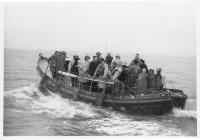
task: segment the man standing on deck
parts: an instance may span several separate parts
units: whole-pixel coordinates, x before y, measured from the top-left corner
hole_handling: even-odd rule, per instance
[[[96,53],[97,58],[97,62],[100,63],[102,58],[101,55],[101,53],[99,52]]]
[[[145,62],[145,60],[141,59],[140,68],[142,69],[140,70],[145,69],[146,69],[147,74],[148,72],[148,68]]]
[[[157,72],[155,76],[155,81],[157,90],[158,89],[162,89],[163,87],[163,80],[162,82],[163,79],[161,73],[161,68],[157,68],[156,70]]]
[[[99,65],[98,66],[94,74],[94,77],[98,77],[101,78],[106,79],[109,73],[108,65],[103,58],[102,58]]]
[[[139,74],[137,82],[137,86],[138,92],[144,94],[147,88],[147,80],[148,76],[146,72],[146,69],[142,69],[142,73]]]
[[[127,79],[128,77],[127,81],[129,86],[131,87],[135,87],[136,85],[136,83],[139,73],[140,75],[141,69],[139,66],[139,62],[136,60],[132,61],[135,63],[129,67],[127,72],[128,76]]]
[[[103,58],[102,58],[99,65],[98,66],[94,74],[94,78],[98,77],[99,78],[104,79],[104,80],[108,78],[109,71],[108,66],[108,65]],[[101,92],[105,90],[106,84],[107,83],[99,82],[98,81],[99,92]]]
[[[111,67],[111,65],[113,58],[111,55],[110,51],[107,56],[106,55],[105,60],[109,67]]]
[[[140,63],[138,64],[141,64],[141,60],[138,53],[135,55],[135,57],[131,62],[129,65],[129,67],[134,64],[134,60],[136,60]]]
[[[89,69],[89,74],[90,76],[94,76],[94,74],[96,70],[96,69],[98,66],[99,65],[97,61],[97,56],[93,56],[93,60],[94,61],[90,62]]]

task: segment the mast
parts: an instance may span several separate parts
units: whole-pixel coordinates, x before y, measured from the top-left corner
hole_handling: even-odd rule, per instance
[[[106,53],[108,53],[107,50],[108,45],[107,42],[108,44],[107,37],[107,30],[105,33],[105,45]]]

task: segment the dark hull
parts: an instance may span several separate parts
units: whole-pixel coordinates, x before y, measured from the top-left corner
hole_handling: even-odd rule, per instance
[[[163,94],[159,93],[158,94],[152,93],[147,94],[149,95],[132,95],[128,94],[118,95],[107,94],[103,97],[101,93],[97,92],[91,92],[83,89],[79,87],[71,87],[68,82],[64,81],[56,80],[46,75],[40,68],[41,67],[37,67],[38,74],[40,75],[42,79],[40,83],[40,88],[47,96],[49,91],[59,95],[64,98],[72,99],[76,101],[82,101],[87,103],[91,103],[94,105],[98,105],[98,101],[99,99],[103,99],[103,101],[101,105],[100,106],[104,107],[108,107],[118,111],[122,111],[130,113],[161,114],[168,113],[172,111],[173,106],[171,98],[172,97],[167,94]]]

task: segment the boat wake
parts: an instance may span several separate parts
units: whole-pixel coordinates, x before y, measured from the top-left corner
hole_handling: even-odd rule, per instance
[[[175,109],[170,117],[174,119],[169,120],[169,115],[165,115],[161,117],[155,116],[150,116],[132,115],[118,112],[108,109],[104,109],[100,107],[96,107],[86,103],[80,102],[75,102],[69,99],[64,99],[57,95],[52,93],[51,92],[49,96],[45,96],[38,88],[38,84],[32,84],[32,85],[9,91],[4,92],[4,104],[5,110],[10,110],[14,111],[18,113],[31,113],[40,114],[53,119],[61,119],[62,127],[58,129],[60,135],[70,135],[67,128],[70,122],[76,122],[76,125],[72,125],[74,129],[82,129],[80,131],[86,130],[88,131],[81,135],[146,135],[181,135],[185,135],[180,129],[175,126],[173,121],[180,118],[192,119],[196,120],[196,112],[188,110],[181,110]],[[95,133],[90,134],[94,131]],[[73,134],[74,135],[80,135],[78,134]]]
[[[33,84],[30,86],[24,87],[14,90],[6,92],[5,93],[4,99],[7,104],[7,106],[10,105],[14,106],[13,105],[17,108],[22,108],[26,110],[27,111],[34,113],[39,113],[46,114],[51,117],[56,118],[64,117],[68,118],[72,118],[76,115],[91,117],[97,115],[90,109],[92,109],[91,105],[80,102],[74,102],[68,99],[64,99],[57,95],[50,93],[50,96],[46,96],[41,92],[39,90],[35,84]]]
[[[180,118],[184,118],[193,120],[197,120],[197,112],[193,110],[186,110],[174,109],[173,112],[175,117]]]

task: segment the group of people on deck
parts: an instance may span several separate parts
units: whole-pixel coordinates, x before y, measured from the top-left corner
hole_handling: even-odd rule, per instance
[[[66,56],[66,52],[60,52],[56,51],[54,55],[51,56],[48,60],[50,65],[50,69],[52,72],[53,78],[56,78],[58,74],[58,71],[61,71],[68,72],[75,75],[82,76],[89,76],[106,80],[108,80],[108,79],[113,81],[118,80],[122,81],[122,82],[132,88],[136,88],[139,90],[145,90],[148,88],[161,89],[163,86],[163,78],[161,74],[161,70],[160,68],[156,69],[156,74],[155,74],[153,69],[148,69],[147,65],[146,65],[144,60],[139,57],[139,54],[136,54],[134,59],[130,62],[129,66],[123,64],[119,55],[116,55],[114,59],[109,52],[106,57],[102,59],[101,53],[97,52],[92,61],[90,61],[90,57],[87,55],[85,56],[83,61],[81,61],[78,55],[74,55],[72,59],[68,59]],[[72,86],[76,86],[73,83],[77,83],[78,78],[72,78],[72,82]]]

